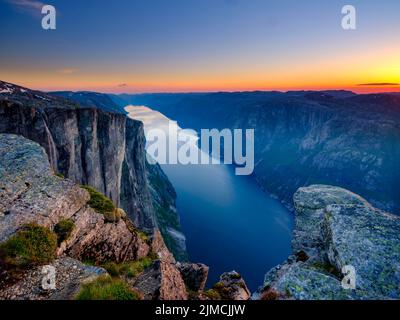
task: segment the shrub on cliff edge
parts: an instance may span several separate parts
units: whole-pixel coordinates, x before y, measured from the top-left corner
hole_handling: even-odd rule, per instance
[[[116,210],[115,206],[111,200],[99,192],[95,189],[89,186],[83,184],[82,188],[89,192],[90,196],[90,201],[89,199],[88,205],[92,208],[97,212],[106,216],[111,214]]]
[[[57,237],[55,233],[44,227],[32,223],[24,226],[14,235],[5,242],[0,245],[0,257],[6,269],[24,269],[33,266],[48,264],[54,260],[57,247]]]

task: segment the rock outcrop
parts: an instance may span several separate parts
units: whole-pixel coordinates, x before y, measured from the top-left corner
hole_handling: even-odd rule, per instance
[[[208,277],[209,267],[203,264],[199,263],[181,263],[177,262],[177,267],[180,272],[185,283],[188,289],[195,292],[202,291],[205,289],[206,282]]]
[[[132,283],[132,287],[143,296],[144,299],[151,300],[187,300],[189,296],[183,279],[178,266],[174,257],[169,251],[159,230],[157,230],[153,236],[151,244],[151,251],[157,255],[157,260],[155,260],[149,269],[148,269],[136,279]]]
[[[50,266],[55,269],[55,280],[56,288],[49,290],[43,289],[42,283],[44,275],[43,272],[43,267],[39,266],[26,271],[20,276],[21,280],[5,288],[1,288],[0,293],[0,300],[69,300],[74,299],[75,295],[79,292],[83,285],[95,280],[100,276],[108,273],[104,269],[97,267],[86,265],[74,259],[67,257],[63,257],[55,260]]]
[[[266,276],[264,286],[252,297],[264,299],[398,299],[400,295],[400,249],[400,218],[372,207],[367,201],[355,194],[341,188],[321,185],[315,185],[305,188],[299,188],[294,197],[294,202],[296,209],[296,223],[294,233],[293,245],[294,254],[283,264],[269,271]],[[354,280],[355,289],[348,286]]]
[[[162,260],[156,260],[151,267],[138,277],[134,283],[133,288],[142,294],[144,299],[149,300],[188,300],[188,294],[183,280],[179,271],[173,263]]]
[[[52,171],[45,151],[37,144],[20,136],[0,134],[0,221],[0,242],[4,241],[19,230],[23,225],[34,223],[51,229],[63,219],[71,219],[74,223],[75,227],[68,239],[61,243],[57,253],[61,255],[65,253],[74,258],[82,260],[86,259],[98,263],[105,262],[109,260],[119,262],[139,259],[147,255],[150,250],[150,246],[144,242],[138,234],[130,229],[127,223],[122,219],[115,223],[107,223],[104,216],[96,212],[87,204],[90,198],[89,193],[71,181],[56,177]]]
[[[222,300],[248,300],[250,297],[250,292],[246,285],[245,281],[243,279],[240,274],[234,271],[230,271],[232,272],[227,272],[221,275],[220,280],[215,286],[214,284],[214,289],[218,291],[221,296]]]

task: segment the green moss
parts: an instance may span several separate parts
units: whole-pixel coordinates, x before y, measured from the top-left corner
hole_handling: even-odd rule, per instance
[[[285,293],[286,297],[290,298],[291,296],[292,298],[292,294],[288,285],[286,285],[285,288]]]
[[[343,276],[339,270],[334,266],[328,263],[322,263],[316,262],[312,264],[312,267],[320,271],[333,275],[338,278],[342,278]]]
[[[75,226],[74,222],[70,219],[62,219],[55,225],[54,230],[57,236],[57,240],[58,244],[59,245],[70,237],[72,233],[75,228]]]
[[[152,261],[160,259],[159,258],[159,257],[157,253],[153,251],[151,251],[148,255],[148,256]]]
[[[220,300],[222,299],[221,296],[217,290],[213,289],[210,289],[204,292],[204,293],[209,299],[214,300]]]
[[[136,232],[141,239],[145,242],[147,242],[149,239],[148,235],[144,232],[142,231],[136,230]]]
[[[78,300],[140,300],[140,295],[136,292],[130,289],[126,283],[121,280],[117,279],[113,279],[108,276],[101,276],[96,280],[88,284],[85,284],[75,298]]]
[[[148,258],[145,258],[138,261],[132,262],[126,265],[123,271],[129,277],[134,278],[132,277],[136,277],[139,275],[146,269],[151,266],[152,262],[152,260]]]
[[[96,266],[96,261],[94,259],[85,257],[83,258],[82,258],[81,262],[86,265],[89,266]]]
[[[102,266],[110,275],[110,276],[114,277],[118,277],[120,274],[120,267],[117,263],[113,262],[108,262],[102,265]]]
[[[151,265],[153,261],[150,256],[145,258],[135,261],[118,264],[114,262],[109,262],[103,265],[103,266],[111,276],[116,277],[121,276],[125,276],[131,278],[137,277]]]
[[[213,289],[214,289],[218,290],[223,288],[225,285],[224,286],[223,282],[218,282],[213,285]]]
[[[88,205],[92,208],[97,212],[104,215],[109,215],[113,213],[116,208],[112,201],[108,198],[93,188],[89,186],[81,186],[81,187],[89,192],[90,196],[90,201],[89,199]]]
[[[238,273],[232,273],[234,274],[230,275],[230,278],[233,279],[237,279],[238,280],[242,278],[240,274]]]
[[[54,260],[57,247],[57,237],[55,233],[44,227],[34,224],[29,224],[24,226],[14,235],[4,243],[0,245],[0,258],[7,269],[24,269],[32,266],[48,264]]]
[[[59,173],[55,173],[55,177],[56,176],[62,179],[65,179],[65,176],[63,174]]]

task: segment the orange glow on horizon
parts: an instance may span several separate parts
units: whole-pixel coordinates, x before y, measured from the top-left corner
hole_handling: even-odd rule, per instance
[[[193,62],[193,66],[186,68],[167,64],[157,65],[147,70],[126,66],[122,68],[111,63],[99,68],[89,65],[84,68],[62,66],[58,68],[54,67],[36,69],[35,66],[21,67],[4,70],[0,70],[0,79],[9,82],[35,89],[46,91],[66,90],[73,91],[94,91],[112,93],[185,92],[246,91],[260,90],[264,91],[317,90],[349,90],[358,93],[387,92],[400,92],[400,46],[388,49],[380,47],[371,51],[361,52],[346,52],[329,56],[305,57],[283,63],[275,64],[267,59],[255,61],[244,59],[239,62],[226,60],[221,64],[210,64],[206,61],[201,64]],[[359,84],[378,84],[389,83],[394,85],[372,85],[363,86]]]

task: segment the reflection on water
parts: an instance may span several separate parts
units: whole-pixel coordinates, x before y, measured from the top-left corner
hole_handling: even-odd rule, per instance
[[[262,284],[264,275],[270,268],[284,261],[291,252],[290,246],[293,224],[293,216],[279,202],[261,191],[253,179],[247,176],[235,176],[233,167],[229,165],[162,165],[163,169],[176,189],[178,197],[177,202],[178,211],[181,217],[182,228],[187,240],[188,253],[191,261],[204,263],[210,266],[209,285],[218,281],[220,274],[227,271],[235,270],[242,274],[250,289],[254,290]],[[128,106],[126,109],[130,117],[144,122],[145,132],[153,128],[159,128],[168,131],[168,125],[169,119],[160,113],[145,107]],[[177,124],[174,129],[181,131]]]

